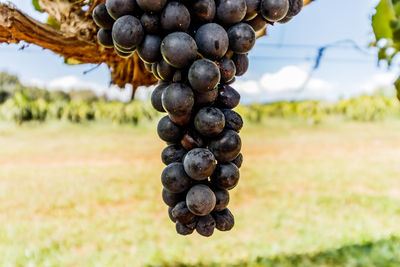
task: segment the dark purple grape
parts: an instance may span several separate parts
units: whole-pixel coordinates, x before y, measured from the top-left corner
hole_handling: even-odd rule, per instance
[[[183,32],[175,32],[166,36],[162,42],[161,51],[162,55],[167,62],[171,65],[176,68],[184,68],[190,66],[197,56],[197,47],[196,43],[193,38],[189,35]]]
[[[164,186],[164,188],[173,193],[181,193],[189,189],[191,185],[191,181],[189,176],[187,175],[185,171],[182,163],[175,162],[170,164],[166,167],[162,173],[161,178],[162,183]]]
[[[136,1],[128,0],[106,0],[105,5],[109,15],[116,20],[121,17],[126,15],[130,15],[136,12],[138,8],[136,4]]]
[[[163,187],[162,194],[162,198],[165,204],[172,208],[176,206],[176,204],[186,199],[186,192],[178,194],[170,192],[164,188]]]
[[[185,171],[192,179],[197,180],[204,180],[211,176],[214,171],[216,165],[216,161],[214,156],[208,149],[204,148],[195,148],[188,152],[184,158],[183,164]]]
[[[196,219],[196,215],[195,215],[192,213],[190,211],[187,206],[185,201],[181,201],[183,202],[180,202],[173,208],[172,213],[173,217],[178,221],[183,224],[187,224],[194,221]]]
[[[161,57],[160,47],[161,43],[161,39],[159,36],[155,35],[146,35],[143,40],[141,44],[138,46],[137,51],[138,56],[146,63],[153,63],[159,60]]]
[[[144,37],[144,31],[142,26],[139,20],[133,16],[125,15],[116,20],[113,26],[112,31],[112,35],[114,42],[118,44],[121,48],[129,49],[137,47],[142,41]]]
[[[225,57],[219,62],[221,77],[221,81],[222,83],[226,83],[232,80],[236,74],[236,67],[234,63],[231,59]]]
[[[181,235],[189,235],[193,233],[194,229],[192,229],[183,224],[179,223],[181,222],[176,222],[176,232]]]
[[[155,15],[156,14],[144,13],[141,17],[140,21],[144,29],[147,34],[158,34],[160,29],[160,21],[159,16]]]
[[[173,143],[178,143],[181,139],[183,135],[183,133],[180,127],[173,122],[171,120],[168,116],[165,116],[159,121],[157,129],[158,134],[160,138],[161,139],[166,142]]]
[[[164,9],[161,14],[160,20],[162,29],[168,32],[181,31],[185,31],[189,28],[191,19],[190,18],[190,14],[187,8],[182,4],[178,2],[169,2]]]
[[[99,43],[104,47],[107,48],[113,48],[114,46],[114,45],[111,32],[110,30],[100,29],[97,34],[97,38]]]
[[[170,114],[176,116],[182,116],[190,113],[194,104],[194,95],[192,89],[186,85],[181,83],[173,83],[166,88],[162,95],[162,103],[165,110]]]
[[[164,7],[167,1],[168,0],[136,0],[136,1],[140,8],[146,12],[157,12],[161,11]]]
[[[228,210],[230,209],[224,209],[224,210],[216,212],[213,212],[212,215],[216,222],[216,228],[221,231],[228,231],[232,229],[234,225],[234,217],[230,211]]]
[[[250,21],[247,22],[253,29],[256,33],[257,32],[265,28],[267,23],[263,17],[260,14],[255,17],[255,18]]]
[[[233,160],[237,157],[240,152],[241,148],[241,140],[239,136],[235,131],[231,130],[225,130],[215,138],[210,141],[209,146],[210,151],[214,154],[215,158],[221,163],[225,162],[229,162]]]
[[[200,216],[204,216],[210,213],[214,208],[216,203],[216,199],[214,193],[208,186],[201,184],[192,187],[188,192],[186,196],[186,203],[189,210],[194,214]]]
[[[209,23],[200,27],[196,33],[195,37],[196,43],[199,49],[199,52],[205,57],[212,60],[217,60],[223,57],[226,53],[228,49],[229,45],[229,39],[227,33],[224,28],[219,25],[215,23]]]
[[[217,164],[217,166],[212,176],[211,175],[211,180],[212,184],[219,188],[229,190],[233,189],[238,183],[239,182],[240,174],[238,167],[232,163],[228,162],[230,163],[223,163]]]
[[[299,14],[302,9],[303,5],[303,0],[289,0],[289,9],[286,16],[291,18]]]
[[[251,20],[256,17],[258,13],[259,13],[261,0],[246,0],[246,4],[247,8],[246,14],[244,20],[247,21]]]
[[[174,68],[167,63],[164,59],[160,59],[162,60],[157,64],[157,71],[160,78],[165,81],[171,81],[175,72],[175,68]]]
[[[225,128],[233,130],[239,133],[243,126],[243,121],[241,115],[236,112],[230,109],[223,109],[221,110],[224,115],[225,119]]]
[[[200,134],[195,131],[191,130],[192,131],[188,131],[183,137],[181,141],[181,145],[187,150],[189,151],[195,148],[203,147],[205,146],[205,142]]]
[[[133,53],[136,49],[136,47],[130,48],[125,48],[118,45],[118,43],[117,43],[113,40],[114,45],[115,49],[119,50],[120,52],[129,53]]]
[[[165,165],[168,165],[175,162],[182,162],[184,155],[188,152],[179,144],[172,144],[168,146],[163,150],[161,155],[162,161]]]
[[[232,58],[233,61],[236,67],[236,76],[241,76],[247,72],[249,64],[249,62],[247,54],[234,54]]]
[[[188,74],[187,70],[183,69],[177,69],[179,70],[175,70],[173,77],[173,82],[183,83],[187,82],[187,78]]]
[[[168,207],[168,214],[171,221],[175,223],[176,221],[177,220],[173,217],[172,213],[172,209],[174,209],[172,207]]]
[[[198,107],[209,106],[213,104],[217,98],[218,94],[218,88],[208,92],[202,93],[195,92],[195,106]]]
[[[162,83],[158,85],[157,85],[153,91],[151,97],[151,101],[153,108],[160,112],[166,112],[163,107],[161,97],[162,99],[162,94],[167,86],[168,86],[168,84]]]
[[[247,9],[245,0],[218,0],[217,5],[216,14],[219,21],[223,24],[229,25],[233,24],[238,23],[243,20],[246,14]]]
[[[214,19],[216,12],[216,8],[215,1],[213,0],[196,0],[193,4],[191,9],[196,20],[200,21],[201,22],[210,22]]]
[[[242,165],[243,161],[243,156],[241,152],[232,162],[234,164],[240,169]]]
[[[260,8],[262,16],[267,20],[271,22],[273,22],[278,21],[282,19],[287,15],[289,8],[289,1],[287,0],[262,0]]]
[[[217,96],[216,105],[219,107],[225,109],[232,109],[236,107],[239,104],[240,100],[240,94],[233,88],[229,85],[226,85],[226,84],[219,87],[218,98]]]
[[[238,54],[243,54],[247,53],[254,47],[256,39],[256,35],[255,32],[251,26],[245,23],[240,23],[235,25],[228,29],[227,34],[228,32],[229,42],[229,48],[234,52]]]
[[[225,209],[228,205],[230,200],[229,192],[227,190],[223,189],[215,188],[213,191],[216,197],[216,204],[214,210],[215,211],[221,211]]]
[[[216,88],[220,80],[220,72],[218,66],[213,62],[207,59],[202,59],[195,61],[192,65],[189,70],[188,77],[190,84],[195,91],[202,93],[210,91]]]
[[[203,216],[198,218],[196,229],[197,232],[201,235],[207,237],[212,236],[214,232],[214,230],[216,226],[216,222],[214,218],[209,214],[205,216]]]
[[[180,115],[175,115],[169,114],[170,119],[175,123],[180,126],[184,126],[188,124],[191,120],[191,113],[186,113],[188,114]]]
[[[98,26],[106,30],[111,30],[114,22],[115,20],[111,17],[107,11],[106,7],[104,3],[97,5],[93,10],[92,16],[94,21],[97,25]]]
[[[202,135],[208,137],[212,137],[216,136],[224,130],[225,124],[225,119],[224,115],[220,109],[212,107],[204,107],[198,111],[194,119],[194,124],[197,131]]]

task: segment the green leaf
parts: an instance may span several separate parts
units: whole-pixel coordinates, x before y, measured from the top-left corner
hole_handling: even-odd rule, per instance
[[[40,12],[42,12],[42,10],[39,3],[39,0],[32,0],[32,3],[35,9],[36,10]]]
[[[376,39],[378,42],[381,38],[382,39],[392,38],[393,35],[391,25],[391,21],[395,20],[396,19],[391,0],[381,0],[377,6],[376,9],[376,13],[372,18],[372,25]]]

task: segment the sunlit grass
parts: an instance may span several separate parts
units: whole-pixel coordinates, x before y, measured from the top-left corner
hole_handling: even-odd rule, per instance
[[[100,123],[80,125],[56,123],[16,126],[0,123],[0,266],[26,266],[30,264],[38,266],[127,266],[173,264],[246,264],[253,265],[296,264],[297,260],[286,255],[324,252],[345,246],[379,240],[392,236],[400,236],[400,123],[392,121],[374,124],[334,123],[312,126],[297,122],[272,120],[262,126],[250,125],[242,131],[245,163],[242,169],[239,187],[232,191],[230,207],[236,218],[236,227],[229,233],[216,232],[214,236],[208,239],[197,236],[183,237],[176,235],[174,226],[169,220],[160,196],[160,174],[163,168],[159,157],[164,144],[156,137],[155,124],[147,124],[137,128]],[[393,245],[387,254],[388,259],[400,260],[400,245]],[[353,260],[361,262],[371,256],[367,250],[358,248]],[[307,263],[322,264],[310,256],[299,256],[305,267]],[[339,264],[324,254],[317,259],[326,259],[324,265]],[[377,242],[379,257],[386,257],[380,248],[386,246]],[[338,258],[347,254],[337,252]],[[386,241],[395,244],[399,240]],[[285,260],[274,260],[275,256]]]

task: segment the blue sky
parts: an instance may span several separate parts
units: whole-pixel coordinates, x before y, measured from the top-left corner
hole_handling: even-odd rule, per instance
[[[370,93],[376,88],[389,85],[395,77],[396,70],[387,71],[385,67],[377,67],[376,50],[367,48],[373,37],[370,20],[376,0],[319,0],[303,9],[302,13],[289,23],[284,25],[279,24],[269,27],[268,36],[257,40],[256,46],[249,55],[250,59],[250,67],[248,73],[237,81],[235,86],[243,94],[243,103],[256,102],[262,102],[286,99],[300,99],[309,98],[333,100],[342,97],[348,97],[364,93]],[[124,100],[129,94],[129,90],[119,96],[117,88],[108,91],[110,77],[107,67],[104,65],[84,76],[83,71],[90,69],[92,65],[68,66],[63,63],[63,58],[48,51],[32,45],[22,51],[18,50],[21,45],[0,45],[0,70],[5,70],[19,75],[25,83],[36,84],[52,88],[70,89],[76,87],[82,87],[91,88],[99,93],[107,91],[111,92],[111,97],[118,97]],[[314,72],[308,85],[301,92],[299,89],[307,77],[314,62],[318,47],[340,40],[351,39],[363,48],[362,52],[342,46],[328,49],[319,68]],[[11,2],[21,9],[40,20],[45,20],[45,15],[35,12],[28,0],[15,0]],[[149,90],[142,88],[139,92],[140,97],[147,95]]]

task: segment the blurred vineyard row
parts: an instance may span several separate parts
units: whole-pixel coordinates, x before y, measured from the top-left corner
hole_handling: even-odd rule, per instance
[[[131,124],[135,125],[144,120],[154,120],[162,115],[152,108],[150,103],[146,102],[134,101],[130,103],[112,102],[108,101],[103,97],[99,97],[87,90],[73,91],[67,93],[62,91],[49,91],[34,87],[22,86],[17,77],[4,73],[0,73],[0,120],[7,121],[12,121],[20,124],[29,121],[64,120],[76,123],[88,121],[109,121],[119,124]],[[239,106],[237,110],[247,122],[260,123],[266,118],[300,119],[315,124],[322,123],[326,118],[337,117],[345,120],[366,121],[374,121],[383,120],[390,117],[400,117],[400,105],[395,96],[386,96],[382,94],[377,94],[372,96],[361,96],[353,99],[343,100],[334,103],[330,102],[317,101],[281,102],[266,104],[254,104],[246,106]]]

